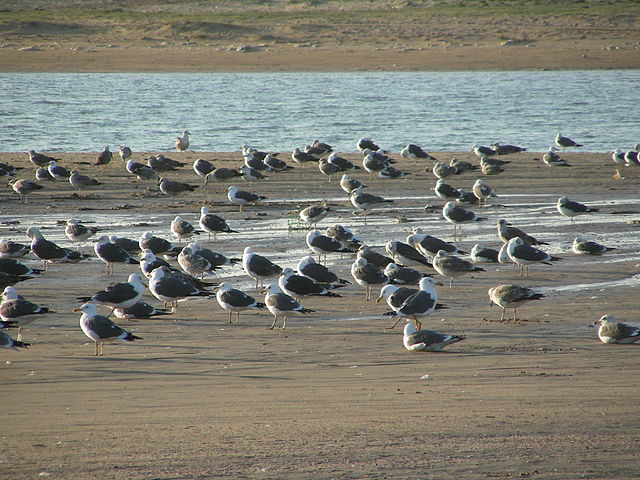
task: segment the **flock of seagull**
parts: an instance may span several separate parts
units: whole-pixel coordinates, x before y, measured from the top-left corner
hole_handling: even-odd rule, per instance
[[[202,232],[213,236],[236,233],[223,218],[202,207],[197,226],[176,215],[169,228],[179,244],[145,231],[139,239],[102,235],[97,227],[86,226],[73,219],[66,221],[65,235],[74,244],[89,241],[98,234],[92,251],[105,265],[107,275],[112,274],[114,264],[138,265],[142,272],[130,274],[126,282],[113,284],[91,295],[78,297],[81,329],[95,344],[95,355],[103,355],[103,343],[142,340],[109,318],[145,318],[173,313],[182,299],[213,296],[232,322],[234,312],[238,323],[242,311],[267,309],[274,317],[269,329],[274,329],[280,319],[284,330],[288,316],[314,312],[300,304],[304,298],[314,296],[329,298],[341,297],[339,290],[353,282],[364,287],[366,300],[372,299],[373,289],[380,292],[376,302],[385,301],[391,310],[383,314],[395,321],[388,329],[405,319],[403,343],[408,351],[437,351],[466,337],[422,329],[422,321],[440,307],[436,286],[441,285],[426,268],[449,280],[449,288],[459,276],[485,271],[482,264],[511,263],[526,277],[529,265],[561,261],[537,247],[548,244],[501,219],[495,225],[503,246],[499,251],[476,244],[470,251],[470,261],[460,257],[466,254],[455,245],[414,228],[404,241],[392,240],[385,245],[385,253],[376,252],[343,225],[329,226],[324,233],[316,227],[332,210],[324,201],[299,211],[300,220],[310,226],[305,243],[318,260],[307,254],[294,268],[283,268],[247,245],[241,258],[229,258],[196,242],[185,243]],[[91,255],[48,241],[39,229],[32,226],[26,230],[30,245],[0,238],[0,280],[4,289],[0,306],[0,347],[16,349],[30,345],[22,341],[20,328],[53,311],[24,299],[12,285],[45,272],[50,262],[76,262],[88,259]],[[434,194],[446,201],[441,216],[452,225],[454,242],[461,237],[461,225],[487,220],[464,206],[484,206],[497,194],[483,179],[478,179],[468,193],[445,182],[449,176],[480,169],[484,175],[498,175],[510,161],[497,158],[527,150],[519,146],[496,143],[489,147],[475,144],[471,150],[479,157],[480,166],[454,159],[447,166],[413,143],[401,150],[400,157],[428,161],[428,169],[436,178]],[[339,186],[348,194],[351,204],[362,214],[365,224],[372,209],[394,201],[365,191],[368,187],[348,174],[359,169],[385,180],[411,175],[398,169],[397,162],[369,138],[361,138],[356,144],[363,157],[361,167],[335,153],[332,146],[317,140],[303,149],[295,148],[290,157],[295,164],[315,164],[328,181],[340,175]],[[239,176],[251,182],[265,178],[265,174],[294,169],[276,154],[242,146],[244,164],[240,169],[219,168],[200,158],[191,166],[203,183],[232,181]],[[163,195],[176,196],[199,187],[161,176],[187,165],[160,154],[148,158],[146,164],[134,161],[130,147],[120,146],[119,154],[127,171],[141,181],[155,181]],[[29,149],[29,159],[36,167],[36,180],[68,180],[78,191],[100,186],[102,182],[59,165],[60,160]],[[489,300],[503,309],[500,320],[504,320],[506,308],[516,310],[525,303],[545,296],[523,286],[507,284],[489,288]],[[604,315],[599,321],[598,337],[605,343],[630,343],[640,340],[640,329],[616,321],[612,315]],[[264,296],[263,303],[227,281],[211,281],[218,271],[238,264]],[[583,146],[559,133],[542,161],[550,167],[569,166],[557,153],[557,149]],[[355,255],[348,280],[341,278],[321,261],[331,254]],[[576,216],[599,211],[563,196],[558,199],[557,212],[573,221]],[[227,200],[240,208],[266,198],[232,185],[227,187]],[[602,255],[613,248],[578,237],[573,242],[573,252],[580,255]],[[11,184],[25,204],[28,195],[43,188],[37,183],[23,178]],[[632,165],[639,161],[637,154],[616,150],[613,155],[616,165]],[[17,260],[30,253],[42,261],[43,269],[31,268]],[[164,304],[162,309],[141,301],[145,291],[144,278],[152,295]],[[107,146],[97,156],[95,165],[107,165],[114,156]],[[176,151],[186,151],[190,145],[188,130],[175,141]],[[107,317],[98,313],[97,304],[112,308]],[[18,327],[18,339],[14,340],[4,329]],[[12,173],[20,169],[3,163],[0,170]]]

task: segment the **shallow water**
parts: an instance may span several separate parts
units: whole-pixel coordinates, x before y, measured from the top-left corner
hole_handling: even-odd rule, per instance
[[[370,136],[385,148],[396,151],[412,141],[430,150],[467,151],[473,143],[489,144],[496,141],[523,145],[534,151],[546,150],[558,131],[585,144],[584,151],[607,151],[617,148],[629,149],[639,141],[640,119],[632,113],[640,95],[640,70],[594,71],[313,73],[119,74],[36,73],[28,74],[0,74],[0,88],[5,94],[0,97],[0,151],[96,151],[109,144],[114,151],[122,143],[137,151],[171,151],[176,136],[187,128],[192,134],[192,151],[237,151],[242,144],[286,152],[319,138],[334,145],[338,151],[353,152],[357,138]]]

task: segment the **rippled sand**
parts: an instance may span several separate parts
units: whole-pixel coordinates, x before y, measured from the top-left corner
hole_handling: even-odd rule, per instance
[[[175,315],[120,324],[145,339],[135,344],[105,346],[104,358],[92,358],[93,348],[78,326],[75,297],[92,293],[136,270],[117,265],[113,277],[106,277],[100,260],[51,266],[45,275],[17,285],[19,293],[58,312],[29,326],[22,334],[33,346],[24,352],[0,351],[6,409],[0,470],[6,478],[193,478],[581,478],[633,478],[637,473],[637,389],[632,379],[639,366],[637,346],[603,345],[589,326],[605,312],[637,324],[638,220],[638,170],[627,169],[625,180],[614,180],[609,154],[565,154],[573,167],[551,169],[540,162],[538,153],[512,155],[502,175],[483,177],[499,194],[486,209],[474,209],[488,220],[464,229],[460,248],[468,252],[475,243],[498,248],[495,224],[500,217],[551,244],[544,249],[564,259],[553,266],[532,265],[528,279],[520,279],[510,266],[485,265],[486,271],[456,280],[452,288],[439,287],[440,302],[448,306],[423,322],[425,327],[468,337],[439,354],[411,354],[402,347],[400,327],[387,331],[386,305],[364,301],[364,290],[354,284],[340,290],[339,299],[306,299],[301,303],[317,313],[291,318],[285,331],[269,331],[270,314],[242,314],[239,325],[231,325],[214,299],[182,302]],[[369,191],[394,200],[390,206],[373,211],[366,226],[342,193],[336,179],[326,183],[314,164],[296,165],[294,171],[270,175],[269,180],[240,187],[269,197],[264,204],[248,207],[242,214],[227,202],[223,184],[214,184],[178,198],[163,197],[152,184],[137,182],[126,173],[119,159],[104,167],[94,167],[95,154],[62,153],[60,163],[99,178],[104,184],[78,196],[67,183],[48,183],[23,206],[8,186],[2,194],[3,237],[26,242],[25,228],[39,225],[46,237],[71,247],[59,222],[72,217],[103,228],[106,233],[136,237],[147,230],[169,238],[169,223],[176,214],[195,223],[202,204],[225,218],[238,234],[221,236],[206,246],[238,258],[247,244],[284,266],[293,266],[308,251],[294,211],[325,198],[334,210],[318,227],[343,224],[371,246],[380,247],[390,239],[402,240],[413,226],[449,241],[453,230],[441,217],[442,200],[433,197],[434,176],[419,162],[401,159],[396,166],[413,174],[400,180],[372,180],[360,171],[352,174],[369,185]],[[498,322],[501,310],[489,307],[487,289],[502,283],[515,283],[543,290],[547,297],[518,311],[519,321]],[[560,194],[601,209],[599,213],[569,221],[558,214],[554,205]],[[600,257],[578,257],[569,250],[574,237],[581,235],[618,249]],[[240,166],[241,154],[188,152],[168,155],[188,163],[202,157],[220,166]],[[260,297],[239,268],[223,270],[220,277]],[[0,160],[26,167],[18,177],[33,177],[25,154],[3,153]],[[350,279],[351,256],[327,261],[344,278]],[[446,180],[468,190],[478,176],[471,171]],[[197,184],[201,181],[188,165],[170,178]],[[431,152],[440,159],[460,158],[477,162],[470,153]],[[149,293],[144,300],[159,304]],[[79,248],[91,253],[91,243]]]

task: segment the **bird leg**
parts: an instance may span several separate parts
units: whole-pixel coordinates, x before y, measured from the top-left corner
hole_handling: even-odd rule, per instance
[[[228,323],[231,324],[232,322],[232,313],[233,312],[229,311],[229,316]]]
[[[236,324],[239,324],[240,314],[240,312],[235,312],[237,313],[237,317]]]
[[[454,277],[450,277],[450,283],[449,287],[450,289],[452,288],[453,278]]]
[[[116,308],[117,307],[113,307],[111,311],[106,318],[107,318],[107,319],[111,317],[111,316],[114,312]]]
[[[286,327],[286,323],[287,317],[285,314],[283,322],[281,329],[284,330]]]
[[[385,328],[390,330],[395,328],[395,327],[397,324],[401,319],[400,317],[398,318],[397,318],[395,322],[390,326],[389,327],[385,327]]]
[[[274,315],[274,319],[270,327],[268,328],[271,330],[273,330],[277,321],[277,315]]]
[[[505,311],[505,307],[501,307],[502,309],[500,321],[502,322],[504,319]]]
[[[414,323],[416,327],[417,330],[421,330],[421,326],[422,326],[421,322],[416,318],[415,320],[414,318]]]

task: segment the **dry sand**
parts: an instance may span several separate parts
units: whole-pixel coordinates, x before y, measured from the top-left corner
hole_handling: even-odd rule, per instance
[[[637,171],[627,172],[627,180],[614,180],[608,154],[565,154],[574,167],[554,170],[541,164],[536,153],[512,156],[505,173],[485,179],[501,196],[480,212],[489,219],[475,228],[467,226],[460,246],[468,251],[477,240],[498,247],[494,224],[498,218],[511,218],[530,233],[553,243],[547,249],[565,258],[553,266],[532,266],[529,279],[521,279],[507,266],[486,266],[486,271],[455,281],[453,288],[439,287],[440,301],[449,307],[425,320],[425,327],[468,336],[442,353],[415,354],[402,348],[400,327],[388,332],[385,305],[364,301],[363,288],[352,285],[339,291],[344,297],[328,301],[310,298],[301,302],[317,313],[291,318],[287,330],[268,330],[269,313],[243,314],[238,325],[230,325],[214,299],[183,302],[174,316],[120,323],[145,339],[135,344],[105,346],[105,357],[92,357],[93,347],[78,327],[75,296],[89,294],[114,281],[123,281],[133,268],[118,265],[110,278],[97,258],[78,264],[57,264],[38,278],[17,285],[20,293],[59,312],[26,328],[23,336],[34,345],[26,352],[0,351],[5,408],[0,476],[7,479],[50,478],[70,479],[317,478],[468,478],[637,478],[639,474],[637,394],[638,346],[600,344],[589,325],[606,312],[632,323],[637,321],[637,287],[627,282],[638,271],[637,245],[621,240],[638,233]],[[326,183],[312,164],[242,187],[268,196],[270,201],[241,213],[227,202],[220,184],[172,200],[129,178],[119,159],[104,167],[91,167],[96,155],[62,153],[62,164],[99,177],[105,184],[77,197],[68,184],[48,183],[23,206],[9,188],[2,193],[2,220],[21,223],[3,225],[3,237],[26,241],[24,230],[31,224],[45,227],[43,234],[70,247],[56,220],[76,217],[118,234],[148,230],[169,238],[168,224],[175,214],[195,222],[202,203],[228,220],[241,233],[223,236],[207,246],[235,257],[250,243],[285,266],[294,266],[303,251],[304,230],[287,230],[287,218],[311,199],[327,198],[336,209],[319,227],[340,223],[349,226],[363,239],[381,247],[380,239],[403,239],[410,228],[423,225],[434,235],[451,240],[451,227],[439,217],[442,201],[433,197],[434,178],[420,162],[401,160],[398,167],[414,173],[405,179],[386,181],[357,174],[375,193],[396,199],[391,207],[374,211],[366,227],[334,181]],[[498,322],[500,310],[488,307],[487,289],[501,283],[516,283],[546,290],[547,298],[527,305],[518,312],[519,321]],[[570,222],[560,217],[552,204],[561,193],[600,207],[602,212]],[[619,249],[602,257],[576,257],[567,248],[575,235],[584,233]],[[170,156],[189,162],[203,157],[223,166],[238,166],[241,155],[187,152]],[[25,154],[0,154],[0,159],[27,167],[20,176],[33,176]],[[352,259],[330,256],[329,264],[347,280]],[[259,296],[248,280],[235,268],[221,274]],[[450,180],[455,186],[469,188],[478,175],[467,173]],[[193,171],[187,166],[171,178],[199,183]],[[612,282],[595,288],[579,289],[572,284]],[[447,160],[453,155],[436,151],[436,156]],[[457,157],[477,161],[467,152]],[[159,303],[147,293],[144,300]],[[437,208],[425,213],[427,203]]]

